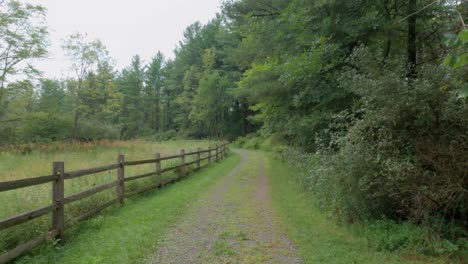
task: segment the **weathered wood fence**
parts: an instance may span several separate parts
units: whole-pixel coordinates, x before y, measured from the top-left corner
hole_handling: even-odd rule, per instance
[[[179,155],[175,155],[162,157],[157,152],[154,158],[146,160],[130,161],[125,161],[125,156],[121,154],[118,156],[117,163],[98,167],[73,171],[65,171],[64,162],[60,161],[52,163],[52,175],[24,179],[5,182],[0,182],[0,192],[8,191],[37,185],[47,183],[52,183],[52,204],[47,206],[30,211],[21,213],[5,219],[0,220],[0,230],[18,225],[47,214],[52,213],[51,231],[27,242],[0,256],[0,263],[5,263],[12,260],[48,240],[55,239],[63,239],[65,229],[78,222],[86,219],[96,214],[100,211],[116,203],[123,204],[125,198],[164,186],[185,176],[187,172],[185,167],[196,164],[195,170],[202,169],[201,162],[207,160],[207,166],[213,161],[217,161],[227,156],[228,143],[223,143],[212,148],[211,147],[205,150],[198,148],[197,151],[187,153],[182,149]],[[64,211],[66,205],[79,200],[86,198],[110,188],[116,188],[116,197],[83,214],[73,221],[66,224]],[[115,181],[97,186],[87,190],[65,197],[64,192],[65,187],[64,182],[67,180],[112,170],[117,170],[117,177]],[[158,180],[156,184],[129,193],[125,192],[125,183],[136,180],[146,178],[152,176],[156,176]],[[128,177],[125,176],[125,168],[131,166],[143,165],[144,164],[155,164],[155,170],[145,174]],[[179,159],[179,164],[175,166],[164,168],[161,167],[161,161],[170,160]],[[162,174],[174,170],[178,170],[178,177],[173,179],[163,180]],[[190,162],[186,162],[186,156],[196,156],[196,159]]]

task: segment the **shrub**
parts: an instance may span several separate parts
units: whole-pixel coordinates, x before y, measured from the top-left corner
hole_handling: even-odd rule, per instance
[[[306,189],[314,192],[321,206],[335,213],[341,219],[348,222],[357,222],[369,219],[392,219],[396,221],[408,220],[417,223],[426,223],[432,230],[430,236],[435,237],[431,244],[435,253],[448,253],[463,249],[467,245],[460,239],[467,235],[463,232],[453,232],[449,230],[466,229],[468,210],[468,176],[468,105],[465,98],[460,98],[458,92],[463,84],[452,79],[450,70],[442,66],[420,67],[417,79],[407,80],[404,67],[389,60],[387,66],[381,66],[367,50],[361,49],[347,62],[354,66],[342,73],[340,81],[342,88],[351,91],[357,98],[353,109],[333,116],[325,139],[318,134],[315,142],[322,142],[318,152],[304,155],[302,150],[285,150],[282,155],[304,171],[301,179]],[[413,235],[396,234],[388,241],[380,247],[392,250],[405,245]],[[432,223],[436,220],[442,223],[436,227]]]
[[[78,133],[78,139],[82,141],[91,141],[107,139],[111,140],[115,139],[119,139],[119,128],[109,124],[107,124],[97,120],[88,120],[80,122]]]
[[[40,112],[35,114],[30,118],[26,121],[22,123],[22,127],[19,131],[19,138],[21,142],[43,142],[58,141],[70,138],[73,125],[72,118],[67,116],[49,115],[51,114],[41,113]]]
[[[338,134],[334,143],[339,146],[339,151],[332,159],[332,173],[346,183],[343,188],[353,194],[356,203],[351,209],[373,216],[385,216],[396,219],[410,219],[419,221],[436,216],[459,219],[468,214],[466,201],[468,200],[466,174],[468,167],[466,160],[468,156],[468,108],[465,102],[457,97],[458,85],[452,82],[449,71],[443,67],[429,67],[420,69],[419,78],[411,81],[406,80],[404,66],[393,64],[383,68],[378,66],[367,51],[359,50],[350,62],[357,66],[360,70],[349,70],[343,74],[341,84],[361,97],[358,105],[363,116],[355,118],[347,124],[348,128],[345,135]]]

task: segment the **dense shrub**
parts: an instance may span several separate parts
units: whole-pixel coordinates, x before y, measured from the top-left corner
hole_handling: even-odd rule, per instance
[[[107,124],[97,120],[88,120],[80,122],[78,133],[78,139],[82,141],[91,141],[107,139],[111,140],[115,139],[119,139],[119,135],[120,133],[119,128],[113,125]]]
[[[341,86],[355,94],[357,99],[353,109],[334,116],[326,139],[316,135],[320,148],[316,153],[305,154],[303,149],[287,149],[282,152],[284,157],[302,169],[303,174],[300,178],[305,188],[314,193],[320,205],[348,222],[359,222],[371,219],[390,219],[422,223],[431,230],[423,237],[431,241],[432,253],[448,253],[466,248],[466,233],[468,209],[468,106],[466,98],[459,97],[460,84],[444,66],[420,68],[416,80],[407,80],[404,66],[388,62],[387,66],[381,66],[367,50],[361,49],[347,62],[353,67],[343,72],[340,80]],[[379,247],[391,250],[404,247],[418,234],[396,235],[388,241],[382,241]]]
[[[264,139],[259,136],[260,135],[254,134],[249,134],[243,137],[238,137],[234,143],[236,145],[241,148],[252,149],[259,149]]]
[[[360,114],[344,113],[353,116],[350,122],[345,123],[347,133],[337,132],[333,143],[341,149],[330,159],[332,163],[330,173],[346,182],[344,193],[351,188],[356,203],[349,210],[372,216],[384,215],[393,218],[408,218],[418,221],[434,216],[439,216],[467,221],[463,217],[467,215],[468,185],[467,179],[468,165],[465,160],[468,155],[468,107],[464,98],[458,98],[459,87],[451,79],[450,73],[443,67],[431,67],[420,69],[419,76],[416,80],[407,80],[404,69],[401,65],[389,63],[388,67],[380,67],[366,50],[359,50],[349,62],[356,66],[342,75],[341,85],[358,95],[360,99],[356,106]]]
[[[36,114],[26,122],[24,122],[20,125],[22,126],[18,133],[21,142],[39,142],[58,141],[70,138],[72,128],[73,126],[72,119],[62,116],[49,115],[44,113]]]

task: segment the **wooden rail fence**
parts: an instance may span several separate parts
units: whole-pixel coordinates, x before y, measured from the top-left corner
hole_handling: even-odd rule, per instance
[[[116,203],[123,205],[125,198],[148,191],[152,189],[159,188],[167,184],[178,180],[186,175],[186,167],[192,165],[196,164],[195,170],[202,169],[201,162],[206,160],[208,166],[213,160],[217,161],[227,156],[228,143],[219,144],[204,150],[198,147],[197,151],[187,153],[182,149],[179,155],[175,155],[163,157],[158,153],[152,159],[133,161],[125,161],[125,156],[121,154],[118,156],[117,163],[98,167],[72,171],[65,171],[64,161],[57,161],[52,163],[52,175],[24,179],[4,182],[0,182],[0,192],[8,191],[37,185],[47,183],[52,183],[52,204],[47,206],[30,211],[18,214],[5,219],[0,219],[0,230],[18,225],[47,214],[52,213],[52,222],[50,231],[23,244],[18,246],[10,251],[0,255],[0,263],[5,263],[12,260],[48,240],[54,239],[63,240],[65,230],[75,223],[86,219],[94,215],[100,211]],[[86,198],[103,191],[115,187],[116,189],[116,197],[98,206],[83,214],[73,221],[69,223],[65,223],[65,216],[64,211],[66,205],[79,200]],[[117,177],[116,181],[100,185],[72,195],[65,197],[64,192],[65,187],[64,182],[67,180],[111,170],[117,170]],[[138,190],[129,193],[125,192],[125,183],[136,180],[145,178],[152,176],[157,176],[157,184]],[[125,168],[129,166],[134,166],[155,163],[155,170],[151,172],[135,176],[125,177]],[[165,168],[161,168],[161,161],[169,160],[180,159],[179,165]],[[164,181],[161,174],[178,169],[178,177]],[[190,162],[186,162],[186,156],[196,156],[196,159]],[[206,158],[201,156],[206,154]]]

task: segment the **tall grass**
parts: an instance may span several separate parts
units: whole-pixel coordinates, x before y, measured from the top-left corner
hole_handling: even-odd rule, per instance
[[[198,146],[206,150],[211,142],[207,141],[174,141],[159,143],[136,140],[134,141],[108,141],[96,143],[83,143],[43,145],[32,146],[27,152],[13,150],[0,152],[0,182],[4,181],[48,175],[52,174],[52,161],[65,161],[65,171],[88,168],[116,163],[119,152],[125,155],[126,161],[135,160],[150,159],[155,157],[155,153],[160,153],[162,157],[179,153],[182,148],[187,152],[196,150]],[[16,214],[51,204],[51,183],[44,184],[0,193],[0,220]],[[45,232],[50,228],[51,217],[47,215],[29,222],[0,231],[0,253],[10,249],[17,245]],[[117,170],[91,175],[65,181],[65,197],[101,184],[112,182],[117,179]],[[66,206],[65,211],[66,221],[72,223],[76,217],[100,204],[116,197],[116,190],[112,188],[105,191]],[[155,171],[155,164],[148,164],[139,166],[127,167],[125,173],[127,177],[145,173]],[[131,191],[141,187],[156,183],[157,177],[150,177],[144,179],[126,183],[126,191]],[[162,168],[167,167],[179,162],[179,160],[162,161]],[[175,173],[166,173],[164,177],[175,177]],[[197,157],[187,157],[187,163]]]

